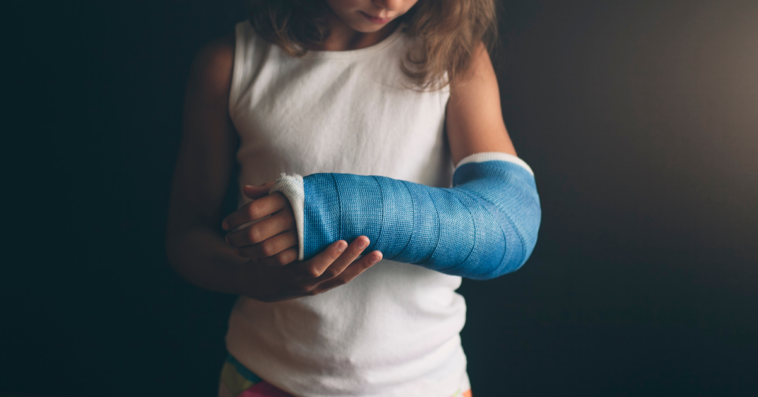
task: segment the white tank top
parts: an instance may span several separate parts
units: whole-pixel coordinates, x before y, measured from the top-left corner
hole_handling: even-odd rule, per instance
[[[306,175],[321,172],[379,175],[439,187],[450,186],[452,166],[444,134],[445,109],[449,96],[449,89],[420,93],[399,67],[410,43],[400,29],[375,46],[351,51],[312,51],[302,58],[294,58],[258,37],[247,21],[236,26],[236,46],[229,112],[239,135],[240,186],[274,181],[282,173]],[[276,386],[297,396],[415,396],[446,397],[469,389],[465,358],[458,335],[464,324],[466,308],[464,300],[456,291],[462,279],[413,265],[383,260],[349,283],[319,295],[274,303],[264,303],[241,296],[232,311],[227,338],[228,351],[250,370]]]

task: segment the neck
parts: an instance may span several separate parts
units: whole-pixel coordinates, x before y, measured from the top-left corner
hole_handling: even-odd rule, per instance
[[[396,20],[389,23],[378,31],[366,33],[357,31],[346,24],[335,14],[330,13],[328,20],[330,31],[329,37],[322,43],[314,48],[314,50],[321,51],[341,51],[354,50],[368,47],[377,44],[392,34],[395,30],[400,22]]]

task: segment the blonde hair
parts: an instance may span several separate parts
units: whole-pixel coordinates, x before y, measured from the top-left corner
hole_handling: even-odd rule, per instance
[[[440,88],[465,76],[470,69],[473,56],[482,42],[491,51],[497,37],[496,9],[495,0],[421,0],[400,18],[405,25],[405,34],[414,40],[415,47],[410,49],[400,67],[421,89]],[[330,35],[324,16],[327,5],[323,0],[252,0],[250,22],[255,31],[264,39],[279,46],[290,55],[298,57],[307,53],[308,49],[321,43]]]

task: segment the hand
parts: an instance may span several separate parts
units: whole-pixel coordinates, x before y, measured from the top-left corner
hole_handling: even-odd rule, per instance
[[[236,249],[239,255],[248,258],[257,259],[260,264],[271,266],[278,266],[285,265],[294,261],[298,258],[298,237],[294,219],[294,215],[289,202],[281,193],[276,192],[271,195],[267,195],[273,183],[269,183],[258,186],[244,186],[242,192],[253,201],[241,207],[224,219],[222,226],[223,230],[235,230],[226,235],[226,242]],[[237,228],[253,221],[257,222],[237,230]]]
[[[255,259],[249,261],[249,271],[240,280],[243,284],[240,292],[244,295],[265,302],[271,302],[319,294],[349,282],[381,259],[383,255],[378,251],[373,251],[356,261],[356,259],[369,244],[369,239],[365,236],[360,236],[349,245],[343,240],[333,243],[320,253],[311,259],[306,261],[293,263],[285,266],[267,266],[259,264]]]

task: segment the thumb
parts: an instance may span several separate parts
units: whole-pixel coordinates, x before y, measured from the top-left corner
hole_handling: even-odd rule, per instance
[[[256,186],[248,185],[244,185],[242,189],[243,194],[248,197],[252,199],[258,199],[267,196],[270,189],[273,185],[273,181],[268,183],[266,183]]]

